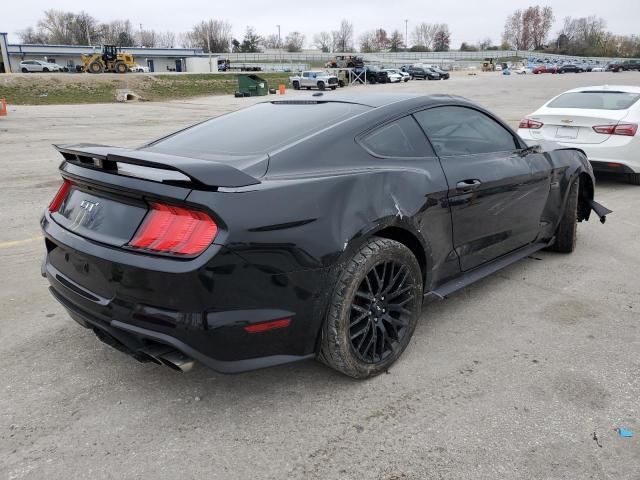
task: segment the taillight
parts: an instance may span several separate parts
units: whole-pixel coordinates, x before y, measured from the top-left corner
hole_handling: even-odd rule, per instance
[[[57,212],[62,203],[67,196],[73,184],[68,180],[65,179],[63,183],[54,197],[49,206],[49,211],[52,213]]]
[[[130,247],[146,250],[152,252],[167,253],[179,255],[197,255],[201,253],[211,244],[215,237],[218,229],[216,223],[206,213],[181,207],[152,202],[151,207],[144,220],[129,244]]]
[[[629,136],[633,136],[637,133],[638,125],[636,124],[618,124],[616,125],[606,125],[592,126],[593,130],[597,133],[611,135]]]
[[[524,129],[540,129],[544,124],[541,122],[529,119],[530,118],[526,118],[520,121],[519,128]]]

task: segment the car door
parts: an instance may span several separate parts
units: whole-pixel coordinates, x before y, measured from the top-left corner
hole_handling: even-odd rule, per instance
[[[439,160],[417,122],[410,114],[383,124],[364,135],[357,140],[368,152],[376,158],[375,164],[403,173],[394,175],[395,181],[384,183],[384,192],[371,192],[378,195],[378,201],[387,202],[391,201],[391,215],[399,222],[413,224],[412,230],[418,235],[422,235],[424,244],[428,249],[430,273],[427,278],[434,285],[459,274],[459,263],[453,250],[451,216],[447,201],[448,185]]]
[[[448,183],[448,201],[451,209],[454,247],[459,257],[461,269],[467,271],[536,240],[541,230],[541,217],[550,190],[550,166],[543,154],[531,153],[512,131],[492,117],[481,111],[465,106],[440,106],[417,112],[414,116],[426,133],[441,161]]]

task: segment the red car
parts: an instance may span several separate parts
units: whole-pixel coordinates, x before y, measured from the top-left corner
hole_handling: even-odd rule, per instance
[[[552,66],[539,66],[535,68],[532,71],[533,74],[551,73],[553,74],[557,73],[557,68]]]

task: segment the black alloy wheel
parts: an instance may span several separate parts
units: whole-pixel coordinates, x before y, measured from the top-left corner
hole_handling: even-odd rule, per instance
[[[374,266],[365,276],[357,290],[351,306],[350,325],[349,325],[351,345],[357,357],[368,363],[377,363],[382,361],[392,354],[407,332],[411,318],[414,314],[418,300],[414,294],[408,267],[404,264],[389,260]]]
[[[336,282],[322,330],[321,341],[318,357],[325,364],[349,376],[356,378],[367,378],[385,372],[399,358],[410,342],[422,309],[423,283],[421,268],[415,256],[407,246],[391,239],[372,237],[353,254],[336,272]]]

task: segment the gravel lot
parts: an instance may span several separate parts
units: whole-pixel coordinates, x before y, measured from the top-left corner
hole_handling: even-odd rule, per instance
[[[59,184],[59,157],[50,144],[81,141],[130,146],[211,116],[232,110],[255,101],[224,96],[178,102],[9,108],[9,117],[0,118],[0,157],[4,174],[0,182],[0,278],[4,278],[0,296],[0,479],[53,478],[364,479],[640,479],[640,187],[600,177],[596,197],[615,212],[604,226],[595,221],[580,225],[577,251],[572,256],[542,252],[456,294],[447,301],[428,304],[409,349],[389,373],[365,382],[348,379],[312,361],[233,376],[220,375],[201,367],[184,376],[156,365],[140,364],[99,342],[92,333],[79,327],[50,296],[38,270],[44,249],[37,220]],[[507,77],[496,74],[456,75],[448,82],[415,81],[408,84],[349,88],[340,93],[390,90],[452,93],[466,96],[495,111],[513,125],[549,97],[575,86],[609,83],[640,84],[640,73],[626,73]],[[620,438],[614,429],[622,425],[636,432],[634,438]]]

